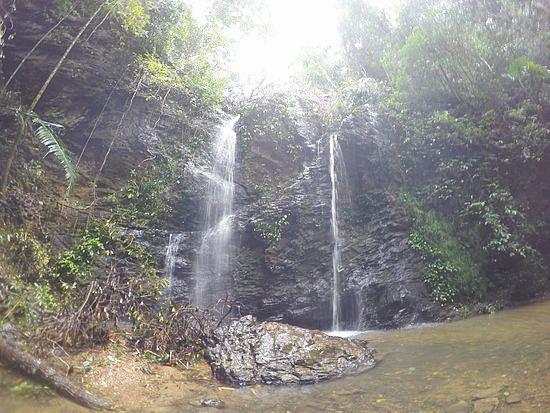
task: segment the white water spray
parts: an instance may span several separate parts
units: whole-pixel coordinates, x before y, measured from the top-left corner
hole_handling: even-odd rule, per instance
[[[177,256],[180,245],[183,239],[183,234],[170,234],[169,238],[169,242],[166,248],[166,251],[164,265],[164,272],[166,277],[169,281],[170,290],[173,285],[174,274]]]
[[[340,331],[341,311],[341,285],[340,272],[342,271],[341,262],[341,240],[339,234],[338,218],[339,190],[342,184],[345,184],[346,175],[345,174],[345,167],[343,155],[339,144],[337,135],[335,134],[330,137],[330,166],[331,188],[331,224],[333,240],[332,268],[333,272],[332,311],[332,331]]]
[[[194,304],[199,307],[205,308],[216,304],[218,300],[224,297],[229,286],[229,275],[231,255],[230,247],[231,243],[231,226],[234,192],[233,178],[235,161],[236,134],[234,129],[238,116],[220,126],[213,144],[213,159],[212,170],[204,175],[208,178],[204,224],[204,232],[195,265],[195,279]]]

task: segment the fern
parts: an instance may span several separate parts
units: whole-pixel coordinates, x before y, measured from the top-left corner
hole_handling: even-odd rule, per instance
[[[63,168],[65,172],[65,177],[68,183],[68,189],[72,188],[77,176],[77,172],[73,164],[70,153],[64,146],[62,142],[52,128],[62,128],[62,126],[57,124],[51,123],[43,120],[35,114],[31,114],[32,122],[35,126],[33,129],[34,134],[42,144],[46,147],[48,151],[46,155],[52,154],[56,158]]]

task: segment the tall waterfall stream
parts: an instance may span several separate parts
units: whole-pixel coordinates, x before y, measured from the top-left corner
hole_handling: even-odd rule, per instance
[[[338,136],[335,134],[330,137],[330,167],[331,189],[331,226],[333,242],[332,265],[332,332],[338,332],[341,328],[341,311],[342,307],[341,296],[341,281],[340,272],[342,271],[341,260],[341,241],[339,231],[339,216],[340,196],[346,180],[345,165],[343,155],[338,140]]]
[[[204,234],[202,238],[194,269],[195,279],[195,286],[193,302],[196,306],[204,308],[214,305],[217,301],[225,296],[229,282],[228,278],[230,267],[231,253],[230,248],[234,190],[233,178],[235,162],[236,134],[234,128],[239,117],[234,117],[220,126],[213,143],[212,153],[213,157],[211,171],[205,175],[208,179],[204,216]]]
[[[166,248],[166,251],[164,265],[164,269],[165,277],[169,280],[168,288],[171,295],[171,288],[174,284],[173,282],[176,263],[177,256],[181,242],[182,242],[184,234],[170,234],[169,238],[169,242]]]

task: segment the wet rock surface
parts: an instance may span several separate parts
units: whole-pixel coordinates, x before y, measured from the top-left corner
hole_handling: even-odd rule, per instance
[[[470,408],[469,404],[465,401],[460,401],[448,407],[445,411],[447,413],[468,413],[470,409]]]
[[[302,113],[304,126],[297,129],[303,134],[305,159],[302,172],[295,177],[289,176],[287,184],[272,194],[265,195],[238,211],[235,228],[237,246],[235,251],[234,282],[234,294],[243,307],[243,312],[253,314],[262,320],[283,322],[309,328],[328,329],[331,325],[331,306],[332,290],[331,185],[329,173],[328,132],[315,127],[315,120]],[[418,257],[408,244],[409,227],[404,214],[391,193],[391,188],[395,185],[384,154],[380,153],[379,137],[375,127],[375,114],[366,107],[344,122],[338,134],[348,172],[348,194],[342,197],[340,230],[342,246],[341,288],[343,300],[341,325],[346,329],[357,330],[369,328],[394,328],[417,322],[438,320],[440,311],[430,300],[423,281],[423,268]],[[284,216],[288,223],[281,230],[280,239],[270,240],[261,237],[258,230]],[[270,149],[263,144],[264,157],[269,158]],[[251,188],[254,184],[249,177],[243,184]],[[260,154],[256,154],[255,162],[259,162]]]
[[[302,168],[300,173],[289,172],[272,192],[259,194],[257,188],[260,182],[242,172],[236,171],[236,185],[231,286],[227,291],[228,297],[240,306],[241,314],[252,314],[262,321],[282,322],[308,328],[327,329],[331,326],[332,268],[332,242],[330,224],[330,184],[327,134],[323,136],[314,124],[299,128],[304,153],[299,165],[289,166],[288,172]],[[395,328],[417,322],[431,321],[441,319],[441,309],[431,302],[423,281],[423,268],[417,255],[408,245],[409,227],[403,212],[388,189],[392,183],[378,149],[372,116],[366,108],[364,113],[350,119],[344,124],[339,136],[349,173],[349,198],[342,206],[341,236],[342,240],[342,328],[360,330],[371,328]],[[176,257],[171,291],[176,300],[187,302],[192,295],[195,282],[193,268],[201,236],[200,213],[196,212],[194,217],[187,217],[181,225],[170,224],[169,228],[139,231],[138,240],[157,256],[161,273],[165,275],[164,259],[170,234],[181,234],[181,243]],[[208,163],[208,159],[197,159],[185,182],[193,195],[186,202],[174,203],[175,221],[189,211],[200,211],[204,201],[201,196],[205,181],[199,171]],[[258,144],[253,158],[239,159],[237,168],[254,169],[257,163],[266,163],[278,149],[265,143]],[[303,123],[314,122],[304,114]],[[285,216],[284,226],[276,224]]]
[[[235,385],[248,385],[260,383],[271,384],[310,384],[368,369],[374,366],[373,350],[369,349],[365,342],[329,336],[320,331],[304,329],[284,324],[271,322],[258,323],[253,316],[245,316],[215,330],[208,342],[207,356],[215,376],[222,381]]]
[[[474,402],[473,413],[491,413],[495,412],[499,404],[499,399],[495,397],[496,398],[491,398],[481,399]]]

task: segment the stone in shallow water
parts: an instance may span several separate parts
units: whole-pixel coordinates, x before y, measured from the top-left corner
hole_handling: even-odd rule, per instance
[[[515,394],[514,394],[507,396],[505,400],[507,404],[516,404],[521,402],[522,400],[520,396]]]
[[[499,399],[495,397],[496,398],[491,398],[481,399],[474,402],[474,404],[473,413],[491,413],[495,412],[497,408],[499,403]]]
[[[259,323],[251,315],[232,322],[215,330],[208,342],[207,356],[216,377],[221,380],[236,385],[247,385],[259,383],[272,384],[309,384],[341,376],[347,373],[362,371],[374,366],[373,350],[369,349],[365,342],[329,336],[319,331],[310,330],[279,323],[267,322]]]
[[[460,401],[448,407],[445,411],[447,413],[468,413],[470,409],[470,408],[469,404],[465,401]]]
[[[499,387],[490,388],[490,389],[481,390],[474,394],[472,398],[473,401],[495,397],[497,397],[502,389],[503,388],[499,386]]]
[[[225,402],[221,400],[217,399],[205,399],[201,401],[201,406],[204,407],[209,407],[219,409],[224,409],[225,407]]]

